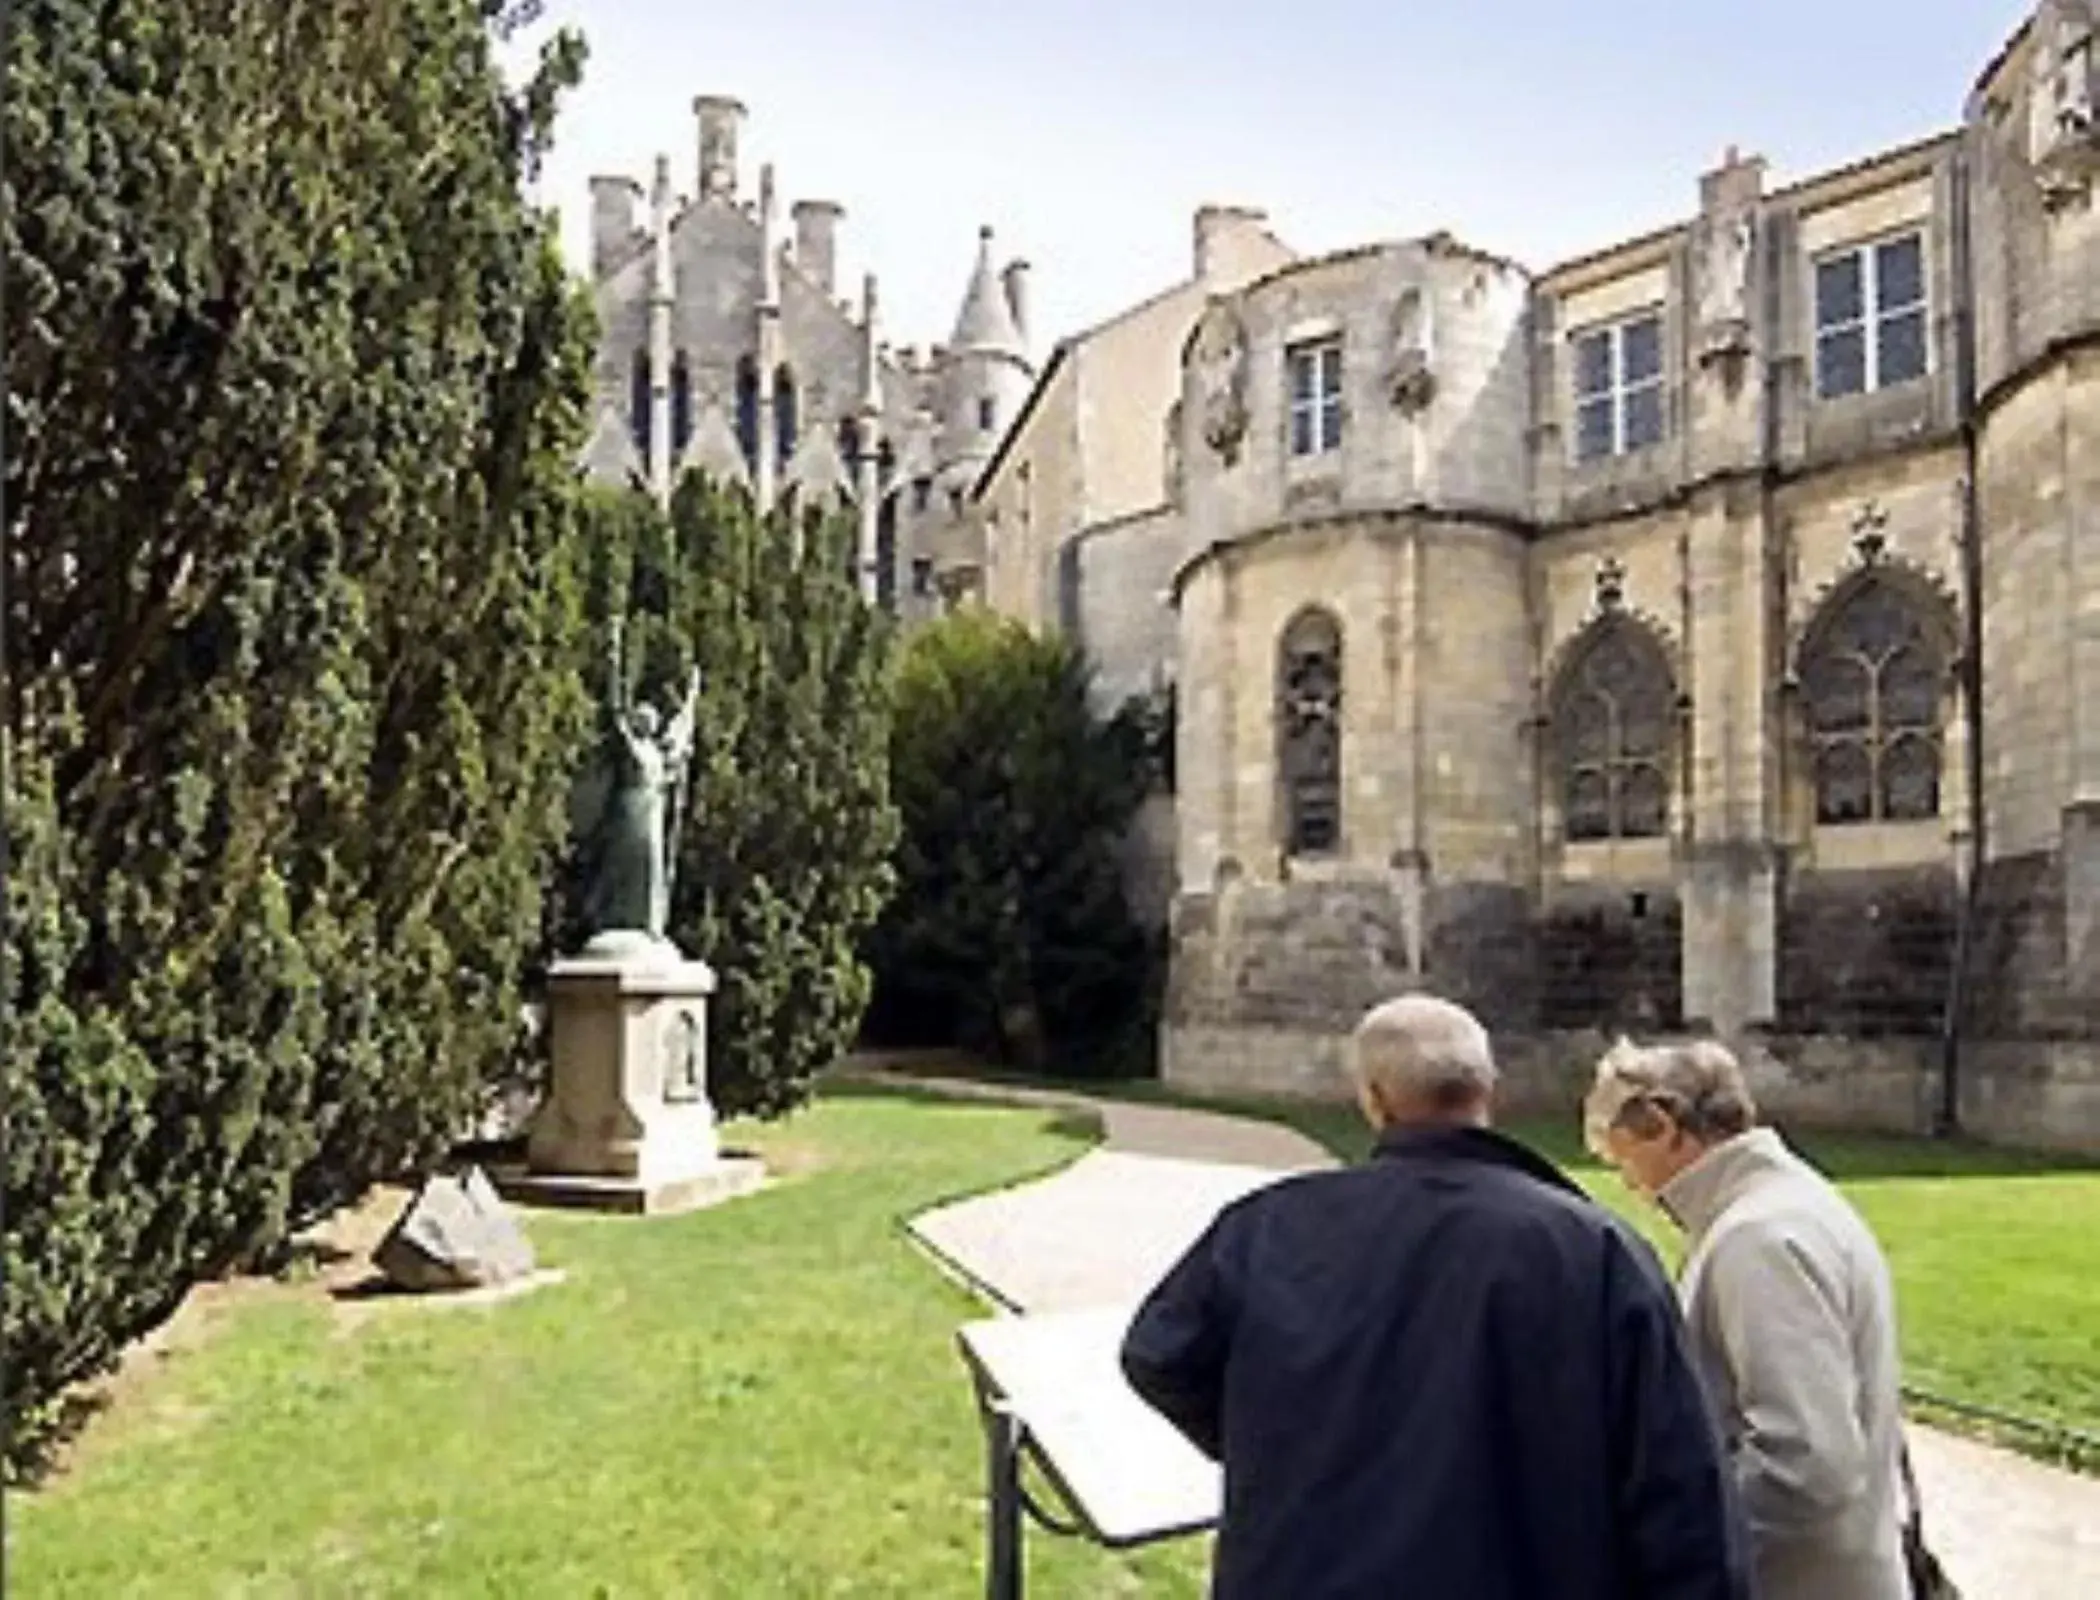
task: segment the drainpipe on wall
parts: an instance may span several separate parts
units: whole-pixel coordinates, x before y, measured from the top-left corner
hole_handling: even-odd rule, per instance
[[[1977,370],[1969,151],[1961,148],[1953,157],[1952,241],[1955,318],[1955,396],[1963,454],[1960,543],[1964,613],[1963,656],[1960,673],[1965,725],[1969,826],[1967,870],[1957,892],[1955,940],[1942,1027],[1940,1074],[1931,1132],[1944,1139],[1960,1133],[1961,1038],[1967,1010],[1975,921],[1986,859],[1982,687],[1982,569],[1977,398]]]

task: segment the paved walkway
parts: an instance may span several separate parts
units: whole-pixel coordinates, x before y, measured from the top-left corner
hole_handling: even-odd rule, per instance
[[[925,1244],[994,1301],[1017,1313],[1129,1304],[1142,1296],[1223,1204],[1286,1173],[1333,1165],[1323,1147],[1279,1125],[1207,1113],[1094,1100],[1081,1096],[917,1079],[914,1086],[969,1097],[1095,1111],[1106,1125],[1103,1144],[1057,1174],[1001,1192],[937,1208],[913,1220],[911,1229]],[[2096,1600],[2100,1595],[2100,1480],[2053,1469],[2023,1457],[1915,1424],[1909,1430],[1931,1540],[1967,1600]]]

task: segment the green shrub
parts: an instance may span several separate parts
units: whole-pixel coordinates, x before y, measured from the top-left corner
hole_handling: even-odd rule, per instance
[[[518,1035],[518,980],[558,851],[568,769],[583,722],[574,455],[581,444],[590,320],[519,188],[582,54],[564,37],[516,94],[494,70],[480,8],[427,0],[370,8],[158,0],[32,0],[15,11],[4,114],[7,394],[6,797],[11,933],[5,966],[7,1471],[33,1471],[61,1394],[168,1312],[192,1282],[271,1253],[291,1226],[442,1150]]]
[[[870,1035],[883,1043],[958,1046],[1009,1062],[1070,1072],[1101,1071],[1144,1053],[1157,951],[1133,920],[1117,851],[1155,777],[1156,717],[1136,704],[1105,720],[1090,705],[1091,674],[1082,654],[1070,642],[1036,637],[1019,624],[972,609],[942,619],[911,637],[895,672],[891,780],[903,820],[898,893],[869,940],[878,988]]]

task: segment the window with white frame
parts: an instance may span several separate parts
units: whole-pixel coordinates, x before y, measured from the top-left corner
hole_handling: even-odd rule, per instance
[[[1342,341],[1337,336],[1296,346],[1287,352],[1290,405],[1290,448],[1293,456],[1309,456],[1339,449],[1342,429],[1341,390]]]
[[[1661,312],[1652,310],[1616,323],[1580,333],[1573,338],[1575,363],[1576,457],[1584,463],[1658,444],[1664,432],[1664,404]]]
[[[1817,395],[1825,399],[1874,391],[1920,377],[1927,371],[1926,306],[1922,232],[1914,231],[1824,255],[1815,261],[1816,361]]]

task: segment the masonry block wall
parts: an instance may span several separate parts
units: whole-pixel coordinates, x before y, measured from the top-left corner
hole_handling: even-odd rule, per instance
[[[1480,1005],[1538,1090],[1565,1091],[1562,1051],[1619,1029],[1710,1028],[1746,1043],[1776,1112],[1913,1128],[1931,1113],[1950,1014],[1966,1044],[1961,1106],[1979,1131],[2043,1143],[2100,1143],[2100,436],[2100,136],[2064,146],[2061,20],[2048,7],[1984,75],[1960,130],[1779,190],[1734,152],[1703,179],[1692,221],[1529,278],[1446,237],[1295,264],[1212,306],[1184,359],[1185,504],[1177,585],[1182,712],[1174,976],[1162,1046],[1169,1077],[1243,1089],[1338,1091],[1339,1037],[1372,1000],[1422,986]]]

